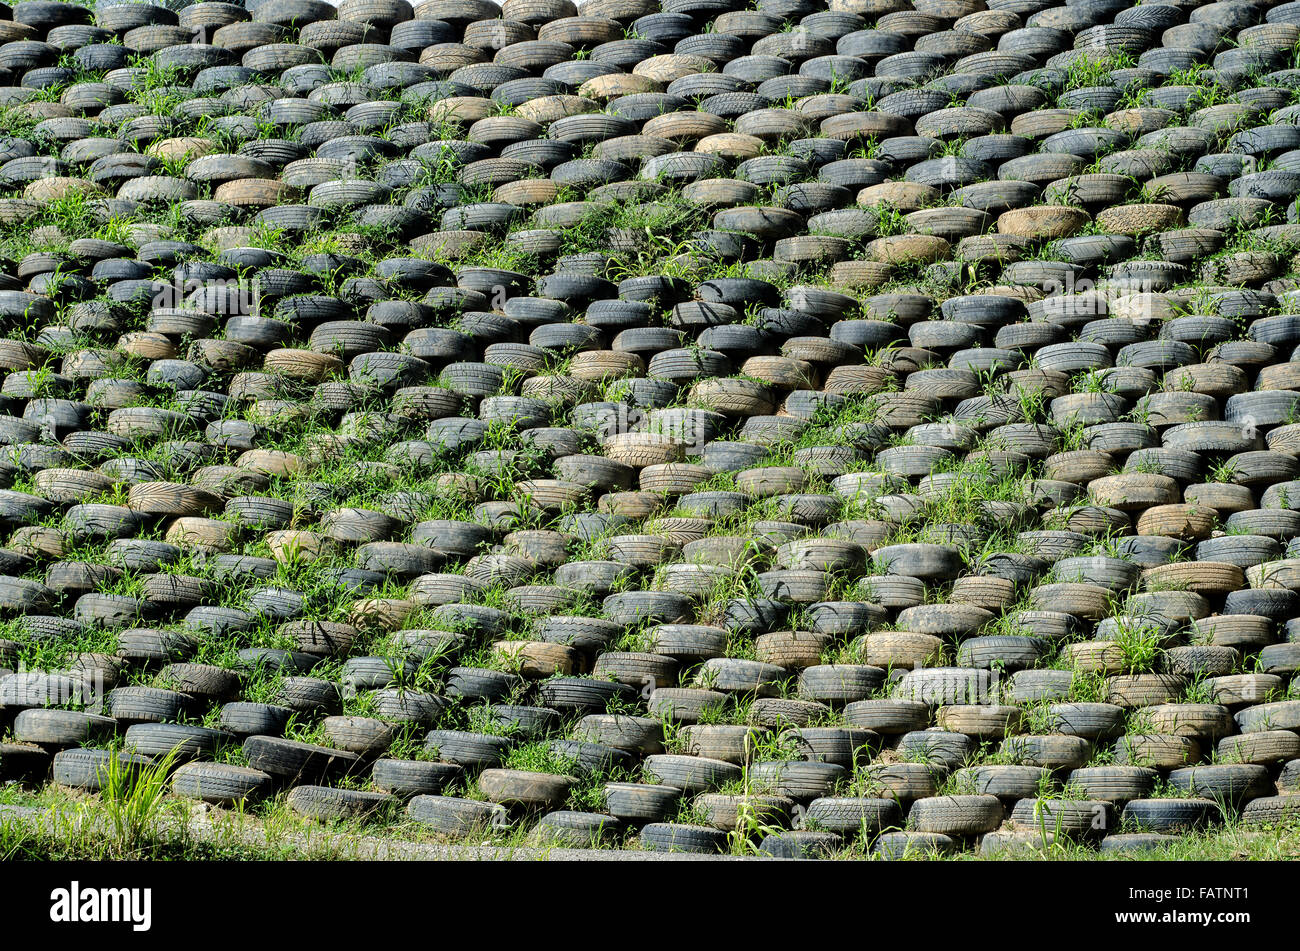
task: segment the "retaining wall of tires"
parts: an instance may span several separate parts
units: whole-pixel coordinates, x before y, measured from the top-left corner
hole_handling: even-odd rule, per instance
[[[24,0],[0,11],[0,778],[97,791],[114,756],[129,770],[169,758],[174,793],[222,805],[271,800],[312,819],[414,823],[448,837],[517,833],[568,844],[804,856],[990,853],[1071,839],[1104,850],[1151,849],[1231,823],[1271,829],[1300,812],[1300,279],[1299,3],[996,0],[534,0],[369,0],[95,4]]]

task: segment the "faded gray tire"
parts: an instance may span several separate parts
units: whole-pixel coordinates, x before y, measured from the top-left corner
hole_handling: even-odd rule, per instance
[[[896,748],[906,759],[952,770],[961,767],[976,750],[976,744],[972,738],[963,733],[948,732],[942,729],[915,730],[900,738]]]
[[[991,764],[982,766],[968,767],[957,771],[952,775],[959,788],[968,788],[977,793],[992,795],[1011,805],[1020,799],[1034,797],[1045,786],[1051,783],[1051,771],[1045,767],[1003,764]]]
[[[957,842],[945,834],[914,831],[883,832],[876,840],[872,848],[872,853],[883,859],[918,859],[935,858],[954,853],[957,849]]]
[[[478,769],[498,766],[504,759],[511,745],[510,740],[500,736],[448,730],[433,730],[426,735],[425,749],[437,755],[442,761],[459,765],[469,769]]]
[[[493,829],[504,829],[509,827],[509,818],[506,809],[500,805],[479,801],[432,795],[418,795],[411,799],[407,807],[407,815],[414,820],[445,836],[459,838]]]
[[[881,668],[867,665],[831,664],[804,668],[800,673],[798,683],[799,695],[805,699],[834,704],[848,703],[863,700],[883,685],[886,672]]]
[[[38,747],[12,743],[0,743],[0,780],[34,781],[43,780],[50,772],[51,757],[49,753]]]
[[[1099,847],[1101,852],[1119,852],[1124,853],[1149,851],[1154,849],[1171,848],[1180,844],[1183,840],[1181,836],[1152,832],[1138,832],[1134,833],[1122,833],[1105,836]]]
[[[925,730],[929,725],[929,708],[925,703],[909,700],[872,699],[850,703],[844,707],[845,720],[852,725],[870,729],[882,735],[899,735],[915,730]]]
[[[995,796],[983,794],[979,795],[947,795],[917,800],[912,806],[908,815],[908,825],[917,831],[943,834],[951,836],[971,836],[993,831],[1001,825],[1003,818],[1003,805]]]
[[[147,757],[123,753],[113,754],[106,750],[92,749],[71,749],[62,751],[54,756],[52,777],[55,783],[70,788],[92,792],[100,791],[109,778],[110,760],[115,754],[125,776],[136,777],[151,764]]]
[[[954,546],[929,544],[900,544],[876,549],[873,556],[877,563],[883,565],[892,574],[929,579],[954,579],[964,567],[960,553]]]
[[[567,848],[583,849],[596,848],[607,844],[619,834],[622,828],[622,822],[612,815],[562,810],[549,813],[540,819],[535,830],[537,836],[542,842]]]
[[[205,762],[193,762],[184,764],[178,768],[172,778],[172,789],[177,795],[219,805],[228,805],[243,801],[259,799],[270,792],[273,785],[272,777],[262,771],[237,765]]]
[[[431,792],[441,792],[448,782],[454,782],[465,771],[456,765],[449,763],[430,763],[424,760],[376,760],[370,771],[370,777],[381,790],[401,796],[409,796]]]
[[[528,808],[552,808],[563,802],[570,788],[577,782],[574,777],[512,769],[495,768],[482,771],[479,777],[479,788],[490,800],[508,806]]]
[[[1076,769],[1070,773],[1069,783],[1080,789],[1086,797],[1120,803],[1149,796],[1159,775],[1155,770],[1136,766],[1101,766]]]
[[[847,772],[844,767],[834,763],[793,760],[775,760],[751,765],[749,776],[755,788],[797,800],[806,800],[826,796]]]

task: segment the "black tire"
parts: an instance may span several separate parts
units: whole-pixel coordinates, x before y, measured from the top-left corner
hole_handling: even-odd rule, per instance
[[[345,775],[358,766],[360,757],[352,753],[275,737],[253,736],[244,741],[243,748],[246,759],[251,766],[275,777],[279,780],[293,783],[301,780],[320,779]]]
[[[959,788],[969,789],[976,793],[995,796],[1007,805],[1013,805],[1018,800],[1035,796],[1046,785],[1052,783],[1052,773],[1047,767],[997,764],[963,768],[952,775]]]
[[[727,846],[727,833],[720,830],[691,825],[671,823],[649,823],[641,829],[639,837],[642,848],[653,851],[715,854],[725,851]]]
[[[42,780],[49,774],[52,758],[50,754],[40,747],[11,743],[0,743],[0,776],[8,781],[33,782]]]
[[[887,860],[936,858],[957,852],[957,841],[945,834],[910,831],[892,831],[881,834],[875,841],[872,848],[872,854]]]
[[[1126,804],[1120,817],[1123,823],[1144,832],[1169,833],[1179,833],[1201,828],[1222,821],[1220,806],[1210,800],[1165,798],[1161,799],[1136,799]]]
[[[275,736],[282,734],[293,711],[286,707],[260,703],[242,702],[226,703],[221,709],[219,724],[224,729],[237,736],[245,737],[258,735]]]
[[[234,740],[233,735],[217,730],[179,724],[145,724],[131,725],[125,732],[124,739],[126,748],[130,751],[152,759],[173,756],[178,762],[211,755],[224,743]]]
[[[826,796],[846,773],[845,767],[834,763],[789,760],[785,761],[777,760],[754,764],[748,770],[756,788],[799,801],[805,801]]]
[[[1168,779],[1171,786],[1179,791],[1232,806],[1236,806],[1260,796],[1272,794],[1273,788],[1266,767],[1254,764],[1220,764],[1186,767],[1170,771]]]
[[[629,824],[642,824],[650,822],[662,822],[675,811],[682,791],[674,786],[630,783],[608,783],[605,787],[605,797],[606,807],[610,814]]]
[[[507,806],[529,809],[554,808],[565,800],[569,790],[577,781],[575,777],[513,769],[494,768],[485,770],[479,775],[479,788],[490,800]]]
[[[636,687],[623,683],[578,677],[552,677],[543,683],[539,692],[543,703],[556,709],[575,709],[579,711],[599,711],[614,699],[626,702],[636,696]],[[635,686],[643,686],[647,681],[639,677]]]
[[[795,859],[807,859],[828,858],[836,851],[843,847],[844,841],[840,835],[829,831],[804,829],[766,835],[758,845],[759,852],[776,858]]]
[[[733,764],[705,757],[659,754],[646,757],[642,770],[647,777],[687,792],[705,792],[741,777],[741,768]]]
[[[477,668],[457,667],[448,671],[444,687],[445,693],[449,696],[493,702],[505,700],[523,685],[523,680],[516,675],[504,672]],[[419,632],[402,632],[405,644],[410,645],[410,634]]]
[[[81,745],[93,738],[112,733],[117,723],[111,718],[77,711],[53,709],[27,709],[19,712],[12,725],[13,736],[20,742],[46,747],[64,747]]]
[[[438,757],[441,761],[461,766],[467,770],[476,770],[500,766],[512,745],[509,739],[501,736],[446,730],[433,730],[428,733],[425,740],[425,749]]]

